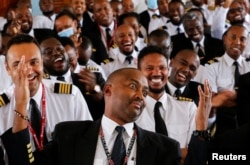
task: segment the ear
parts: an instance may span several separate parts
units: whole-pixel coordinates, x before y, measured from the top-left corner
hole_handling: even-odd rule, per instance
[[[172,59],[174,58],[170,59],[169,67],[172,67],[174,59]]]
[[[111,92],[112,94],[111,90],[112,86],[111,84],[105,84],[103,90],[103,94],[107,96],[111,96]]]
[[[6,61],[5,63],[5,67],[8,74],[11,75],[9,66],[8,65]]]

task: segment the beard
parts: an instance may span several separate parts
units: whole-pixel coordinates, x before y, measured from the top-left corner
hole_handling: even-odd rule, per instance
[[[157,89],[151,88],[149,85],[149,91],[152,93],[159,94],[161,93],[166,89],[163,87],[159,89]]]

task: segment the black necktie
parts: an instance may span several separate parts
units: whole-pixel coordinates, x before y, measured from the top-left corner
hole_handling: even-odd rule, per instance
[[[65,78],[63,76],[59,76],[58,75],[57,80],[62,81],[66,82],[65,81]]]
[[[106,33],[106,39],[109,47],[109,43],[110,45],[111,43],[110,44],[112,37],[110,34],[110,28],[107,28],[105,29]]]
[[[178,88],[175,90],[174,97],[178,97],[177,98],[181,96],[181,90]]]
[[[134,58],[130,55],[125,57],[127,58],[125,60],[129,62],[130,65],[131,63],[133,59]]]
[[[126,149],[123,139],[123,133],[125,130],[125,128],[121,126],[117,126],[115,129],[118,133],[117,137],[116,138],[112,152],[111,159],[113,160],[114,164],[115,165],[122,165],[124,163],[124,159],[126,155]]]
[[[202,49],[200,44],[198,42],[196,46],[198,49],[197,53],[199,57],[204,57],[205,55]]]
[[[157,133],[160,133],[168,136],[168,134],[166,126],[164,121],[161,116],[160,112],[160,108],[162,104],[162,103],[158,101],[159,102],[156,102],[154,109],[155,126],[155,129]]]
[[[180,34],[181,32],[181,31],[180,27],[177,27],[177,34]]]
[[[239,68],[239,63],[236,61],[232,64],[235,65],[235,69],[234,78],[235,82],[234,87],[238,87],[238,80],[240,75]]]
[[[30,122],[33,129],[34,130],[37,137],[38,138],[40,137],[41,125],[41,114],[38,108],[37,104],[34,99],[31,98],[30,101],[30,112],[31,110]]]

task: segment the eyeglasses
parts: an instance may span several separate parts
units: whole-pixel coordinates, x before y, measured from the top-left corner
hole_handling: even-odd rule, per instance
[[[243,7],[239,7],[237,8],[233,8],[228,10],[228,13],[233,14],[237,12],[242,12],[243,11]]]
[[[63,46],[57,46],[53,48],[49,47],[51,48],[45,48],[43,52],[43,54],[49,56],[53,55],[54,51],[62,53],[65,53],[65,50]]]

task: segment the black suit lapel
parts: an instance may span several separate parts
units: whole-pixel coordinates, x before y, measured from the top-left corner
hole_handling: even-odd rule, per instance
[[[77,144],[75,147],[75,160],[76,164],[82,165],[85,164],[93,164],[94,162],[94,160],[96,149],[98,138],[98,136],[101,120],[99,120],[95,122],[88,128],[88,131],[84,133],[84,135],[77,137],[76,140],[75,144]]]

